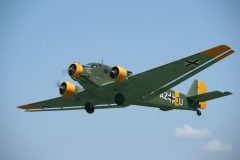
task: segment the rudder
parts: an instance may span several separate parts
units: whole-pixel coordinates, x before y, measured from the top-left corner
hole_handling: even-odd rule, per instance
[[[187,91],[187,96],[192,96],[200,94],[206,93],[206,86],[204,82],[199,80],[194,80],[188,92]],[[204,102],[199,102],[200,106],[201,109],[205,109],[206,107],[206,101]]]

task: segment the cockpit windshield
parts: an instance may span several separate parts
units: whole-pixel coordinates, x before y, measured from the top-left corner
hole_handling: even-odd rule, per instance
[[[99,63],[89,63],[84,67],[89,68],[100,68],[101,66],[101,64]]]

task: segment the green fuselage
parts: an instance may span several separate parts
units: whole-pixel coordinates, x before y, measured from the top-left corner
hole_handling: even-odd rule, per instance
[[[113,82],[109,75],[109,71],[113,68],[104,64],[94,63],[90,63],[85,66],[84,67],[84,71],[83,75],[84,75],[88,78],[84,79],[79,79],[78,82],[86,89],[90,92],[92,93],[92,103],[94,103],[94,99],[102,99],[104,103],[109,102],[107,103],[111,104],[115,103],[113,98],[115,94],[120,93],[124,94],[125,99],[125,103],[123,104],[127,106],[130,105],[139,105],[144,106],[155,107],[160,109],[164,111],[173,109],[192,110],[194,109],[190,106],[189,108],[189,103],[185,95],[181,93],[180,92],[176,98],[176,92],[178,91],[170,90],[166,91],[155,97],[149,100],[142,99],[142,97],[139,97],[137,92],[133,93],[130,93],[124,90],[124,88],[117,88],[119,87],[114,88],[113,92],[109,92],[101,87],[102,86],[109,83]],[[131,87],[131,81],[130,83],[127,78],[123,83],[127,88]],[[91,89],[90,85],[88,84],[91,82],[96,85],[99,86],[97,90],[96,91],[96,87],[95,87]],[[132,87],[136,87],[137,86],[132,86]]]

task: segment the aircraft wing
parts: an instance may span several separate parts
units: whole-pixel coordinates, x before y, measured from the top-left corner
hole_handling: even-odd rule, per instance
[[[74,107],[68,106],[66,107],[60,107],[44,108],[29,109],[25,109],[26,112],[35,112],[50,111],[57,111],[72,110],[81,110],[86,108],[83,106],[76,106]],[[126,105],[124,106],[114,105],[115,104],[111,105],[98,105],[94,106],[94,109],[112,109],[123,108],[127,107]]]
[[[78,92],[78,96],[66,97],[59,97],[42,101],[34,103],[24,105],[20,106],[18,106],[18,108],[28,110],[40,109],[55,108],[71,107],[74,106],[83,106],[86,98],[86,92],[84,91],[79,93]]]
[[[143,98],[149,99],[157,95],[158,94],[168,90],[203,70],[217,62],[228,56],[234,52],[231,48],[225,45],[222,45],[215,47],[199,53],[190,56],[173,62],[156,68],[150,70],[133,76],[129,77],[129,81],[135,85],[147,91],[143,94]]]
[[[76,95],[71,97],[59,97],[51,99],[34,103],[26,104],[27,105],[18,106],[18,108],[23,109],[27,111],[33,112],[36,111],[46,111],[65,110],[71,110],[84,109],[84,107],[83,107],[89,100],[93,103],[96,104],[95,109],[115,108],[122,108],[127,106],[122,106],[112,105],[112,98],[110,98],[106,95],[101,95],[103,94],[99,95],[106,98],[102,98],[95,96],[95,98],[94,99],[92,93],[90,93],[86,91],[81,91],[83,92],[76,93]]]
[[[216,47],[215,47],[187,57],[167,64],[147,71],[128,77],[128,80],[120,86],[119,84],[115,83],[106,84],[105,88],[121,88],[119,89],[129,86],[127,92],[130,92],[139,97],[146,100],[150,99],[159,94],[170,89],[175,86],[196,74],[217,62],[228,56],[234,52],[231,48],[225,45],[221,45]]]

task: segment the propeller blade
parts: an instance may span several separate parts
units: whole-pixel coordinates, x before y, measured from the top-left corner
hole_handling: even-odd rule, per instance
[[[68,75],[68,69],[65,69],[61,71],[61,76],[64,77],[67,75]]]
[[[56,81],[55,85],[58,89],[61,85],[61,82],[60,81]]]

